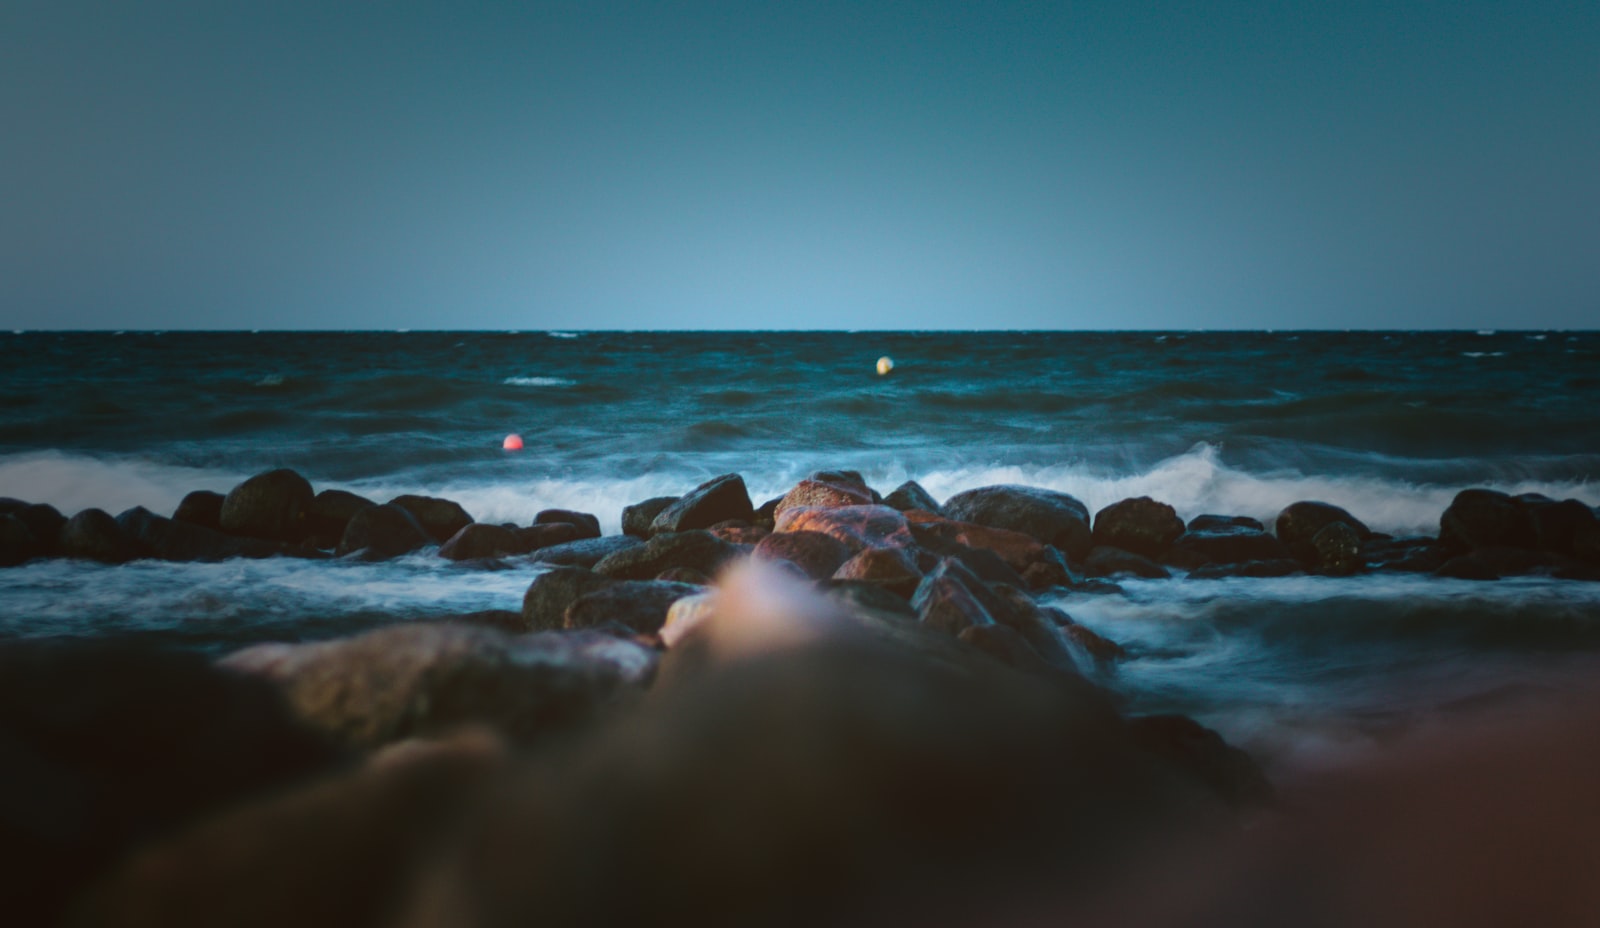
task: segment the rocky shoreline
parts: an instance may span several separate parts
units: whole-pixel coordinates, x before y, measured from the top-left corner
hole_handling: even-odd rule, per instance
[[[1123,650],[1038,596],[1114,592],[1121,578],[1218,578],[1403,571],[1474,580],[1533,574],[1577,581],[1600,581],[1600,517],[1585,503],[1464,489],[1442,515],[1437,537],[1389,538],[1339,507],[1307,500],[1286,507],[1270,527],[1245,517],[1203,514],[1184,523],[1169,505],[1140,496],[1092,513],[1071,495],[1025,486],[982,486],[939,503],[914,482],[882,495],[852,471],[820,471],[758,507],[736,473],[622,509],[622,534],[605,536],[594,514],[550,509],[525,526],[479,523],[452,500],[406,495],[382,504],[276,469],[222,493],[192,492],[171,516],[90,509],[68,518],[48,506],[0,499],[0,565],[60,556],[112,563],[273,557],[385,559],[437,547],[437,556],[487,567],[538,566],[519,608],[391,626],[347,639],[251,646],[218,659],[93,642],[17,641],[0,644],[0,746],[12,783],[0,805],[4,844],[22,852],[4,879],[17,908],[39,924],[503,924],[538,918],[560,924],[699,921],[732,924],[875,923],[886,912],[978,925],[1026,887],[1072,894],[1132,865],[1143,849],[1181,836],[1231,834],[1273,807],[1273,788],[1248,756],[1187,717],[1129,717],[1101,682]]]

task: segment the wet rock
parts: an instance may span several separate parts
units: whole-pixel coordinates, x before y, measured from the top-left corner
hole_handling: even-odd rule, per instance
[[[1536,548],[1545,551],[1569,556],[1576,555],[1576,542],[1579,537],[1600,530],[1600,520],[1591,508],[1574,498],[1559,502],[1547,500],[1537,501],[1522,500],[1532,526]]]
[[[788,531],[770,534],[755,545],[751,556],[762,561],[782,560],[795,564],[812,580],[821,580],[831,577],[851,555],[851,550],[841,541],[827,534],[815,531]]]
[[[1275,528],[1278,539],[1288,546],[1293,556],[1309,566],[1316,563],[1317,555],[1311,540],[1326,526],[1335,522],[1343,523],[1355,530],[1358,542],[1366,540],[1372,534],[1367,527],[1344,509],[1325,503],[1313,501],[1300,501],[1292,504],[1282,510],[1277,518]]]
[[[1052,674],[1053,670],[1019,633],[1008,627],[1001,625],[969,625],[961,629],[957,636],[958,640],[1018,671],[1043,676]]]
[[[1520,502],[1506,494],[1486,489],[1475,488],[1460,491],[1440,518],[1440,542],[1452,551],[1465,551],[1480,547],[1499,546],[1531,548],[1536,544],[1535,528],[1526,507]]]
[[[944,515],[939,504],[921,485],[914,481],[907,481],[899,486],[884,498],[883,503],[899,511],[919,510],[938,515]]]
[[[1017,633],[1046,664],[1058,671],[1078,674],[1082,669],[1073,655],[1072,647],[1066,635],[1054,617],[1025,593],[1010,587],[997,587],[994,592],[1004,603],[1004,608],[990,610],[991,617],[999,624]]]
[[[408,737],[437,734],[468,723],[489,725],[515,742],[530,743],[588,722],[620,694],[646,685],[654,672],[655,656],[647,647],[595,632],[549,633],[510,636],[488,628],[439,623],[410,623],[384,628],[352,638],[308,644],[265,644],[244,649],[219,661],[221,667],[272,681],[280,687],[296,715],[308,725],[353,748],[370,749]]]
[[[713,580],[704,573],[690,568],[682,567],[671,567],[659,573],[655,578],[656,580],[682,584],[690,584],[702,587],[710,586]]]
[[[705,482],[661,510],[651,522],[649,534],[677,533],[708,528],[717,523],[732,519],[750,520],[755,513],[745,484],[740,474],[733,473],[720,476]]]
[[[1121,645],[1082,625],[1059,609],[1046,610],[1052,614],[1062,632],[1074,645],[1085,653],[1098,665],[1124,659],[1128,656],[1127,650]]]
[[[1555,553],[1508,546],[1490,546],[1473,550],[1469,556],[1493,573],[1502,576],[1555,573],[1569,561]]]
[[[1448,553],[1435,539],[1423,537],[1410,537],[1396,539],[1370,540],[1362,545],[1362,559],[1376,569],[1386,571],[1427,573],[1438,569],[1449,557]]]
[[[901,597],[910,597],[922,580],[923,575],[912,558],[904,549],[869,548],[863,550],[841,564],[832,575],[832,579],[844,581],[861,581],[876,584]]]
[[[61,533],[67,521],[66,517],[49,504],[29,504],[11,513],[26,525],[37,541],[41,544],[46,555],[59,554]]]
[[[1001,559],[1018,576],[1030,566],[1047,559],[1046,547],[1030,534],[973,523],[950,520],[914,521],[912,534],[917,543],[932,550],[943,552],[950,551],[953,545],[990,552]]]
[[[410,513],[433,541],[442,544],[474,520],[458,503],[446,499],[416,495],[402,495],[390,500],[388,505],[400,507]]]
[[[1600,517],[1594,523],[1581,524],[1575,527],[1572,542],[1572,551],[1575,558],[1589,565],[1600,566]]]
[[[15,515],[9,514],[0,515],[0,567],[16,566],[32,559],[46,555],[44,545],[37,539],[27,525]]]
[[[219,515],[219,527],[226,533],[293,543],[303,540],[307,533],[306,515],[314,499],[313,487],[304,477],[292,470],[284,468],[258,474],[235,486],[225,497]]]
[[[1202,514],[1192,519],[1185,528],[1188,532],[1224,531],[1242,529],[1264,532],[1266,528],[1259,520],[1244,516],[1231,516],[1211,514]]]
[[[775,519],[781,521],[785,511],[799,508],[836,509],[846,507],[869,506],[875,503],[871,492],[864,486],[842,480],[828,481],[812,478],[801,481],[782,497],[775,509]]]
[[[510,634],[521,634],[531,630],[523,616],[519,611],[499,609],[488,609],[442,617],[438,621],[492,628]]]
[[[1494,581],[1500,579],[1499,575],[1489,568],[1482,562],[1470,554],[1452,557],[1434,571],[1433,575],[1444,578],[1479,581]]]
[[[531,549],[525,546],[515,530],[498,525],[475,522],[465,526],[442,545],[439,550],[439,556],[451,560],[475,560],[527,553]]]
[[[332,549],[337,547],[353,515],[364,509],[378,505],[375,501],[348,491],[336,489],[326,489],[316,494],[307,513],[306,521],[311,543],[320,548]]]
[[[1145,579],[1168,579],[1171,575],[1168,570],[1145,557],[1113,547],[1100,546],[1092,549],[1084,561],[1084,571],[1088,577],[1101,578],[1129,575]]]
[[[1189,558],[1188,565],[1196,567],[1207,564],[1234,564],[1255,561],[1273,561],[1292,557],[1289,548],[1277,538],[1259,529],[1243,526],[1230,525],[1212,528],[1190,529],[1174,541],[1168,552],[1167,560],[1176,562],[1179,556]]]
[[[1118,548],[1152,559],[1159,558],[1176,539],[1184,533],[1185,525],[1170,505],[1145,497],[1123,499],[1099,511],[1094,517],[1092,537],[1095,546]]]
[[[199,655],[94,642],[47,640],[0,643],[0,750],[7,788],[0,792],[0,846],[5,847],[6,920],[13,925],[50,925],[84,885],[132,848],[246,798],[280,788],[327,768],[339,759],[329,743],[296,723],[273,686],[213,667]]]
[[[1052,545],[1075,561],[1086,555],[1092,544],[1088,510],[1081,502],[1069,495],[1039,488],[1011,485],[997,485],[970,490],[951,497],[942,507],[945,515],[951,519],[1024,533],[1044,544]]]
[[[713,526],[709,529],[717,538],[733,544],[748,545],[753,546],[772,533],[770,527],[754,525],[742,520],[729,520]]]
[[[781,496],[767,501],[757,508],[751,520],[753,524],[775,530],[776,526],[776,510],[782,500]]]
[[[1243,805],[1264,802],[1272,798],[1273,790],[1258,765],[1243,751],[1226,743],[1218,733],[1185,716],[1175,715],[1158,715],[1131,719],[1128,726],[1136,742],[1211,793],[1234,805]]]
[[[590,628],[609,622],[619,622],[639,635],[655,635],[660,631],[673,604],[682,598],[703,593],[703,588],[697,585],[651,580],[621,581],[581,596],[568,606],[564,615],[564,627],[570,629]]]
[[[926,575],[913,594],[911,602],[924,626],[955,636],[969,626],[995,624],[993,618],[976,597],[958,568],[953,567],[953,562],[947,559]]]
[[[1203,565],[1193,570],[1188,574],[1188,579],[1217,579],[1241,577],[1250,578],[1268,578],[1288,576],[1304,571],[1304,566],[1300,561],[1290,558]]]
[[[597,574],[588,568],[575,566],[558,566],[536,576],[524,594],[521,610],[527,628],[535,630],[553,630],[565,628],[565,611],[577,599],[610,586],[617,581]]]
[[[900,619],[915,620],[918,614],[905,597],[896,594],[875,583],[853,580],[830,580],[818,584],[818,590],[853,613],[867,613],[881,616],[886,615]]]
[[[381,506],[371,506],[356,513],[349,521],[335,552],[342,557],[362,550],[367,557],[382,559],[396,557],[419,549],[430,543],[431,537],[408,509],[387,503]]]
[[[908,524],[901,513],[883,505],[859,505],[828,509],[812,508],[794,508],[783,510],[778,518],[776,532],[815,531],[826,534],[844,543],[852,554],[868,547],[911,547],[913,542]]]
[[[114,518],[103,510],[91,508],[74,515],[62,528],[60,539],[61,552],[65,557],[92,560],[112,564],[124,563],[139,556],[137,547],[124,533]]]
[[[716,611],[718,595],[716,591],[702,590],[692,595],[676,599],[669,608],[666,619],[657,633],[663,645],[669,649],[675,648],[705,622],[713,616]]]
[[[1058,550],[1047,545],[1040,558],[1027,566],[1020,574],[1020,578],[1027,589],[1038,591],[1071,586],[1078,580]]]
[[[669,506],[678,501],[681,497],[663,496],[648,499],[625,507],[622,512],[621,521],[622,530],[624,534],[642,539],[649,537],[651,525],[657,516]]]
[[[555,522],[522,527],[513,527],[512,531],[516,539],[516,547],[514,553],[528,553],[577,541],[590,541],[595,539],[584,537],[585,529],[570,523]]]
[[[533,525],[568,524],[578,527],[580,531],[575,539],[601,537],[602,533],[598,517],[593,514],[563,509],[546,509],[537,513]]]
[[[222,531],[221,514],[225,496],[219,492],[201,490],[188,493],[180,502],[172,516],[175,521],[185,522],[217,531]]]
[[[605,558],[615,553],[640,546],[644,543],[637,537],[626,535],[616,535],[593,539],[586,539],[556,544],[536,550],[529,559],[532,563],[591,568]]]
[[[1311,548],[1314,554],[1308,565],[1321,573],[1336,576],[1346,576],[1365,569],[1365,560],[1362,554],[1362,538],[1355,528],[1343,521],[1331,521],[1316,533],[1311,540]]]
[[[118,515],[116,520],[124,535],[134,543],[140,557],[179,562],[207,562],[235,558],[265,558],[282,555],[306,557],[327,557],[313,549],[255,538],[232,536],[194,524],[157,516],[142,507],[136,507]]]
[[[718,539],[706,529],[680,532],[657,534],[644,544],[630,547],[609,555],[594,565],[595,572],[615,579],[632,580],[647,580],[672,567],[685,567],[713,577],[726,562],[743,553],[743,549]]]

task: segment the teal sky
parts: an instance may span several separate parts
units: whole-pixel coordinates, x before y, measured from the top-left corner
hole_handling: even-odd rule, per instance
[[[892,3],[108,3],[0,2],[0,325],[9,328],[1559,328],[1600,326],[1600,3],[1588,2]]]

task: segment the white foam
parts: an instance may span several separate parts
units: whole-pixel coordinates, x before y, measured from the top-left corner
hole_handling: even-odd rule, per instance
[[[1497,357],[1503,357],[1506,353],[1502,351],[1488,352],[1469,351],[1460,353],[1465,357],[1472,358]]]
[[[52,505],[68,516],[87,508],[101,508],[113,514],[135,506],[143,506],[158,514],[170,514],[185,495],[194,489],[225,492],[249,475],[163,464],[139,458],[97,458],[49,450],[0,457],[0,495]]]
[[[514,376],[503,379],[502,383],[506,385],[540,387],[561,387],[574,385],[575,381],[566,378],[542,376]]]
[[[549,331],[546,333],[548,337],[564,339],[573,339],[579,337],[579,333],[563,331]]]

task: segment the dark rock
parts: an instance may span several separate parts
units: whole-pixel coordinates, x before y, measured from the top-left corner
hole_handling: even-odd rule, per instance
[[[651,523],[650,530],[651,535],[706,529],[715,524],[730,519],[750,520],[755,514],[744,481],[740,475],[733,473],[717,477],[700,485],[660,511]]]
[[[861,505],[836,508],[795,508],[784,510],[778,518],[776,533],[800,531],[815,531],[824,533],[844,543],[853,555],[866,547],[909,547],[913,545],[910,529],[903,515],[897,511],[881,505]]]
[[[905,598],[892,593],[879,585],[862,581],[836,580],[829,579],[817,585],[820,591],[854,611],[865,611],[907,619],[917,619],[917,613]]]
[[[7,787],[0,795],[0,846],[5,848],[5,908],[8,925],[49,925],[86,884],[132,848],[253,795],[277,789],[329,767],[338,758],[328,743],[295,723],[273,686],[212,667],[202,656],[174,650],[150,650],[97,642],[36,640],[0,643],[0,759]]]
[[[1082,669],[1074,657],[1069,640],[1054,617],[1023,592],[1009,587],[1000,587],[995,590],[996,595],[1005,601],[1006,608],[990,610],[991,617],[999,624],[1016,632],[1045,663],[1058,671],[1078,674]]]
[[[657,534],[644,544],[627,548],[610,555],[595,564],[595,572],[615,579],[634,580],[647,580],[672,567],[685,567],[696,570],[708,576],[714,576],[724,564],[742,552],[741,547],[724,542],[704,529],[680,532]]]
[[[225,496],[219,492],[201,490],[190,492],[180,501],[171,518],[176,521],[192,524],[217,531],[222,531],[221,514]]]
[[[585,537],[585,528],[569,523],[555,522],[522,527],[513,527],[512,531],[516,539],[515,553],[528,553],[576,541],[590,541],[600,536]]]
[[[937,547],[925,547],[916,553],[916,562],[919,570],[925,573],[931,570],[943,559],[948,558],[956,561],[987,583],[1005,584],[1018,587],[1028,586],[1022,575],[1010,567],[1008,563],[992,551],[984,548],[973,548],[955,543],[941,545]]]
[[[610,622],[618,622],[640,635],[653,635],[659,632],[673,603],[682,598],[703,592],[703,588],[696,585],[655,580],[618,582],[579,597],[568,606],[564,615],[564,627],[570,629],[591,628]]]
[[[13,514],[0,515],[0,567],[14,566],[45,555],[45,547],[34,535],[25,522]]]
[[[547,509],[535,514],[534,525],[557,524],[568,524],[576,526],[581,530],[577,538],[594,538],[601,537],[601,527],[597,516],[587,513],[561,509]]]
[[[1432,573],[1436,576],[1446,578],[1479,581],[1494,581],[1501,578],[1479,560],[1469,554],[1454,557],[1448,560]]]
[[[1003,625],[969,625],[961,629],[957,636],[958,640],[1020,672],[1048,676],[1053,670],[1019,633]]]
[[[783,501],[781,496],[767,501],[757,508],[751,520],[753,524],[775,530],[777,506]]]
[[[914,481],[907,481],[899,486],[884,498],[883,503],[899,511],[919,510],[938,515],[944,515],[940,506],[922,486]]]
[[[61,552],[65,557],[94,560],[111,564],[124,563],[138,556],[138,550],[133,541],[126,536],[117,522],[111,515],[100,509],[87,509],[75,515],[63,526],[60,538]]]
[[[1532,548],[1537,542],[1533,521],[1525,505],[1509,495],[1488,489],[1475,488],[1461,491],[1441,516],[1440,542],[1452,551],[1465,551],[1480,547],[1501,546]]]
[[[1536,547],[1542,550],[1568,556],[1575,555],[1575,541],[1582,535],[1594,533],[1600,526],[1600,521],[1591,508],[1574,498],[1559,502],[1549,501],[1522,501],[1532,526]]]
[[[1046,612],[1056,620],[1059,627],[1068,640],[1090,657],[1097,665],[1127,658],[1128,652],[1124,647],[1076,621],[1059,609],[1050,609]]]
[[[1025,533],[973,523],[939,519],[924,521],[920,519],[911,523],[912,536],[920,546],[942,553],[952,551],[954,546],[991,552],[1002,560],[1018,576],[1030,566],[1048,558],[1047,547],[1032,536]]]
[[[1200,566],[1206,564],[1227,564],[1285,559],[1292,556],[1288,547],[1277,538],[1259,529],[1240,526],[1229,526],[1208,529],[1190,530],[1176,539],[1168,552],[1167,561],[1176,561],[1175,555],[1193,557],[1188,566]]]
[[[1600,519],[1593,523],[1581,524],[1575,527],[1572,542],[1572,552],[1574,557],[1589,565],[1600,566]]]
[[[1128,726],[1137,742],[1212,793],[1235,805],[1241,805],[1264,802],[1272,798],[1273,790],[1257,764],[1243,751],[1226,743],[1220,735],[1185,716],[1159,715],[1130,719]]]
[[[0,515],[12,514],[24,508],[29,505],[26,501],[20,499],[9,497],[0,497]]]
[[[643,539],[649,537],[651,525],[656,517],[669,506],[677,502],[681,497],[663,496],[648,499],[626,507],[622,510],[621,523],[623,534]]]
[[[306,516],[314,498],[312,486],[303,476],[290,469],[277,469],[253,476],[233,488],[225,497],[219,515],[219,527],[226,533],[292,543],[302,541],[307,533]]]
[[[474,560],[528,553],[532,549],[526,546],[515,530],[492,524],[475,522],[465,526],[442,545],[439,550],[439,556],[452,560]]]
[[[1059,551],[1047,545],[1041,557],[1028,565],[1020,574],[1020,578],[1027,589],[1041,591],[1059,587],[1070,587],[1077,579]]]
[[[756,525],[740,520],[729,520],[713,526],[708,530],[717,537],[729,543],[754,546],[772,533],[769,527]]]
[[[416,495],[403,495],[390,500],[388,505],[399,507],[409,512],[435,542],[443,543],[475,520],[457,503],[446,499]]]
[[[1230,516],[1211,514],[1198,515],[1187,524],[1186,531],[1194,532],[1222,531],[1244,529],[1265,532],[1265,527],[1259,520],[1244,516]]]
[[[412,736],[436,734],[467,723],[489,724],[512,740],[527,743],[571,729],[591,719],[618,695],[648,685],[657,661],[651,649],[608,635],[584,632],[510,636],[489,628],[447,623],[410,623],[384,628],[352,638],[308,644],[263,644],[239,651],[219,661],[221,667],[271,680],[282,689],[296,715],[309,725],[351,748],[369,749]]]
[[[901,597],[909,597],[921,582],[923,575],[912,558],[904,549],[867,548],[840,564],[832,575],[833,579],[844,581],[861,581],[877,584]]]
[[[307,513],[307,523],[311,543],[320,548],[331,549],[337,547],[352,517],[363,509],[378,505],[375,501],[345,490],[328,489],[320,492],[315,496]]]
[[[1152,559],[1159,558],[1176,539],[1184,533],[1185,525],[1170,505],[1145,497],[1123,499],[1099,511],[1094,517],[1092,537],[1095,546],[1117,548]]]
[[[363,550],[369,558],[391,558],[417,550],[431,542],[430,536],[410,511],[397,505],[370,506],[358,512],[350,519],[336,549],[338,555],[343,556]]]
[[[136,507],[118,515],[116,520],[124,535],[134,543],[140,557],[179,562],[216,561],[233,558],[266,558],[281,555],[308,557],[325,555],[312,549],[262,539],[229,535],[194,524],[157,516],[142,507]]]
[[[682,584],[690,584],[701,587],[711,586],[712,582],[711,578],[704,573],[690,568],[682,567],[671,567],[659,573],[655,578],[656,580]]]
[[[586,539],[556,544],[536,550],[529,559],[534,563],[591,568],[607,557],[618,552],[641,546],[643,542],[639,538],[628,535],[616,535],[593,539]]]
[[[1310,541],[1314,555],[1309,563],[1317,572],[1337,576],[1346,576],[1364,569],[1365,561],[1362,555],[1362,540],[1355,528],[1342,521],[1333,521],[1325,525]]]
[[[1251,578],[1270,578],[1287,576],[1302,572],[1305,566],[1299,561],[1291,558],[1203,565],[1188,573],[1188,579],[1216,579],[1240,577]]]
[[[784,560],[797,565],[809,579],[820,580],[832,577],[842,564],[851,557],[851,550],[841,541],[829,535],[815,531],[787,531],[768,535],[755,545],[751,557],[764,561]]]
[[[61,532],[68,520],[56,508],[48,504],[30,504],[10,513],[22,521],[41,545],[46,556],[59,553]]]
[[[1128,575],[1146,579],[1167,579],[1172,575],[1162,566],[1142,556],[1112,547],[1100,546],[1092,549],[1083,563],[1086,576],[1100,578]]]
[[[1088,510],[1081,502],[1069,495],[1039,488],[1011,485],[997,485],[970,490],[951,497],[942,507],[945,515],[952,519],[1028,534],[1043,544],[1052,545],[1074,561],[1086,555],[1092,544]]]
[[[911,603],[925,626],[955,636],[971,625],[994,625],[994,619],[979,601],[953,562],[947,559],[926,575],[913,594]]]
[[[443,617],[437,620],[447,622],[491,628],[510,634],[521,634],[531,630],[522,614],[518,611],[498,609],[489,609]]]
[[[780,520],[786,511],[803,508],[826,509],[875,505],[873,494],[863,485],[836,478],[833,482],[812,478],[808,478],[801,481],[781,498],[774,511],[776,521]]]
[[[553,630],[565,627],[565,613],[569,606],[581,597],[613,585],[617,581],[598,575],[588,568],[573,566],[558,566],[536,576],[524,594],[521,612],[527,628],[535,630]]]
[[[1507,546],[1490,546],[1473,550],[1469,556],[1493,573],[1502,576],[1542,573],[1546,574],[1553,573],[1566,563],[1567,559],[1555,553]]]
[[[1326,503],[1311,501],[1302,501],[1291,504],[1280,513],[1276,521],[1276,533],[1279,540],[1288,546],[1293,556],[1309,566],[1315,566],[1318,556],[1312,541],[1317,534],[1330,523],[1339,522],[1354,528],[1358,543],[1367,539],[1372,534],[1367,527],[1344,509]]]
[[[1370,540],[1362,545],[1362,559],[1376,569],[1387,571],[1427,573],[1438,569],[1449,557],[1447,552],[1435,539],[1423,537],[1412,537],[1386,540]]]

